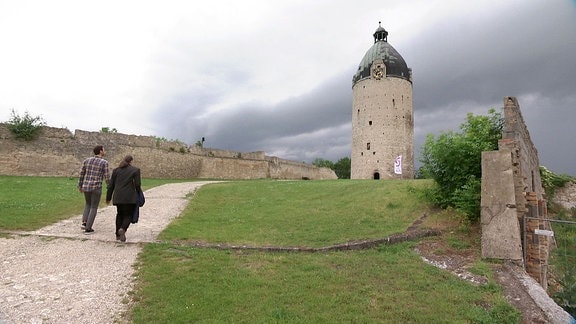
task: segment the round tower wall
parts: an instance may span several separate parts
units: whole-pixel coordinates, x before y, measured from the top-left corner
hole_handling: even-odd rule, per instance
[[[374,179],[376,174],[379,179],[410,179],[414,177],[414,146],[413,142],[414,130],[412,88],[412,83],[406,79],[394,77],[386,77],[379,79],[369,77],[355,83],[352,88],[353,94],[351,179]],[[398,156],[402,156],[402,174],[395,174],[394,162]]]

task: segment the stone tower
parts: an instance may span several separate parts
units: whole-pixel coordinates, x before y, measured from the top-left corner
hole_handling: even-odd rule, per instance
[[[374,43],[364,56],[352,80],[353,101],[352,106],[352,136],[351,179],[410,179],[414,177],[414,132],[412,86],[412,72],[401,56],[387,41],[388,33],[380,24],[374,34]]]

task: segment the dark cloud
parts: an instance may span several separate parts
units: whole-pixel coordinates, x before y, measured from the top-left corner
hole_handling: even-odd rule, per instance
[[[489,108],[502,108],[504,96],[517,96],[532,139],[540,153],[540,163],[559,173],[576,174],[576,168],[572,161],[576,161],[575,138],[571,133],[568,121],[576,118],[574,87],[576,83],[576,62],[570,54],[576,52],[576,11],[574,5],[568,2],[562,3],[526,2],[523,7],[485,17],[479,21],[468,17],[455,17],[430,26],[430,33],[410,40],[405,57],[414,70],[414,98],[417,148],[423,144],[425,134],[457,129],[464,120],[466,113],[485,114]]]
[[[532,139],[539,153],[540,163],[555,172],[563,174],[576,175],[576,136],[574,130],[574,121],[576,118],[576,93],[571,95],[562,97],[555,97],[539,95],[527,95],[519,98],[521,110]]]
[[[494,17],[485,17],[480,21],[457,16],[430,27],[430,33],[412,39],[406,49],[405,58],[412,64],[415,76],[414,88],[416,110],[441,108],[451,102],[474,100],[480,102],[489,102],[500,99],[504,96],[546,91],[550,94],[565,95],[572,92],[576,65],[571,55],[576,49],[576,37],[576,21],[573,6],[553,6],[544,2],[527,2],[525,6],[512,12],[495,12]],[[567,14],[566,9],[572,9],[572,14]]]
[[[175,106],[167,105],[162,111],[170,111],[170,119],[166,124],[175,138],[187,138],[191,142],[195,142],[202,137],[206,138],[205,146],[241,151],[264,151],[268,154],[286,158],[309,162],[318,157],[329,159],[339,159],[349,155],[351,138],[350,128],[351,116],[351,71],[329,80],[309,93],[288,99],[273,105],[267,105],[261,102],[244,103],[231,109],[216,113],[203,115],[196,113],[194,108],[183,108],[182,102],[194,102],[199,104],[199,111],[207,111],[206,107],[218,101],[218,95],[208,96],[199,93],[182,98],[177,102],[169,102]]]
[[[491,13],[473,17],[453,15],[429,24],[423,33],[395,45],[394,30],[390,30],[389,41],[402,55],[414,73],[415,143],[417,154],[427,134],[437,134],[446,130],[456,130],[465,119],[467,113],[484,114],[491,108],[502,108],[504,96],[518,96],[523,114],[540,155],[541,163],[558,173],[576,174],[576,138],[571,131],[571,122],[576,116],[574,86],[576,82],[576,60],[572,57],[576,50],[576,9],[573,2],[553,2],[536,1],[519,3]],[[350,154],[351,136],[351,78],[363,55],[359,55],[350,65],[341,67],[341,72],[308,92],[273,104],[262,101],[240,102],[236,105],[214,112],[212,108],[239,79],[230,80],[219,90],[197,89],[164,103],[161,111],[170,112],[163,131],[193,143],[206,136],[206,146],[241,151],[264,151],[268,154],[295,160],[310,162],[317,156],[335,161]],[[368,37],[358,41],[365,43],[366,51],[372,44]]]

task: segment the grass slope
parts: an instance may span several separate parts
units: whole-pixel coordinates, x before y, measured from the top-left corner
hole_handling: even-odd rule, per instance
[[[506,302],[500,288],[491,281],[486,285],[477,286],[425,263],[414,250],[415,242],[381,246],[370,250],[318,253],[298,253],[208,249],[185,246],[187,241],[259,246],[293,246],[320,247],[344,242],[383,237],[403,231],[418,218],[429,211],[429,206],[418,197],[419,189],[431,184],[423,180],[400,181],[281,181],[258,180],[254,181],[233,181],[205,186],[197,192],[184,212],[159,237],[166,243],[145,245],[136,265],[134,301],[127,319],[137,323],[427,323],[518,323],[521,315]],[[30,177],[0,177],[0,230],[34,230],[46,225],[82,213],[83,198],[76,188],[77,179]],[[143,179],[146,188],[172,181]],[[432,222],[441,223],[442,218],[435,214]]]
[[[415,242],[382,246],[372,250],[319,253],[268,252],[249,250],[221,250],[189,247],[182,243],[187,241],[258,246],[297,246],[318,247],[354,240],[383,237],[403,231],[424,213],[429,212],[429,206],[420,200],[417,190],[430,184],[426,181],[238,181],[205,186],[196,195],[182,215],[160,234],[160,238],[170,243],[147,245],[139,259],[135,297],[132,319],[135,323],[280,323],[424,323],[514,323],[519,321],[519,313],[505,302],[500,287],[492,283],[478,287],[425,263],[414,250]]]

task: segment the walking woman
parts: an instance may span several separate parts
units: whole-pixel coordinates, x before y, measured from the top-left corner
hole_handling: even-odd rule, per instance
[[[111,199],[117,209],[116,222],[116,239],[122,242],[126,242],[126,232],[132,220],[132,217],[137,206],[138,194],[141,190],[141,180],[140,169],[131,165],[133,158],[131,155],[127,155],[119,165],[118,167],[113,170],[110,182],[108,186],[106,197],[106,203],[110,204]]]

